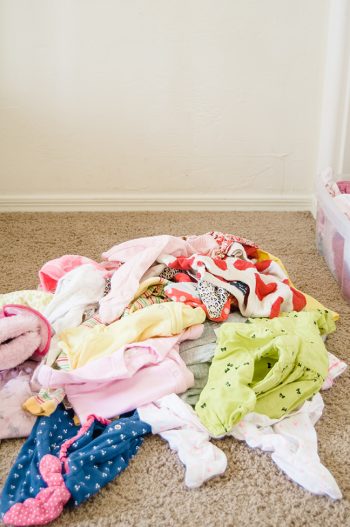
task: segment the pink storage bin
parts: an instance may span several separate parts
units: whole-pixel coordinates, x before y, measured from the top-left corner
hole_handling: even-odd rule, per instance
[[[319,251],[323,256],[331,272],[338,282],[340,286],[343,296],[350,302],[350,221],[338,208],[334,200],[328,193],[321,181],[317,190],[317,207],[316,230],[316,237],[317,247]],[[342,193],[350,193],[350,181],[342,181],[337,183]]]

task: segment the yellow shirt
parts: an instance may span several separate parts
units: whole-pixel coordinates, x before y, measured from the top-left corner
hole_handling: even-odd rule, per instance
[[[78,368],[95,359],[110,355],[124,345],[145,340],[154,337],[162,337],[180,334],[184,329],[196,324],[203,323],[206,317],[205,313],[201,307],[193,308],[182,303],[170,302],[166,303],[151,305],[135,312],[107,326],[99,324],[91,328],[83,325],[62,332],[59,336],[59,346],[61,350],[67,353],[72,369]]]

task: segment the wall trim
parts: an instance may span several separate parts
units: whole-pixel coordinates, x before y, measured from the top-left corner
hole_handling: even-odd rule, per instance
[[[292,195],[227,194],[223,195],[203,194],[140,194],[136,195],[124,194],[73,194],[42,194],[24,195],[18,194],[0,195],[0,212],[44,212],[48,211],[57,212],[82,211],[182,211],[228,211],[232,210],[239,211],[312,211],[313,199],[312,194]]]
[[[316,195],[313,195],[312,198],[312,203],[310,212],[311,212],[314,219],[316,220],[317,212],[317,199]]]

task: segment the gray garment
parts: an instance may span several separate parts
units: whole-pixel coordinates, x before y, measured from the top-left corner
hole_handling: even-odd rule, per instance
[[[179,353],[189,370],[194,374],[194,385],[180,396],[182,400],[194,407],[199,399],[200,394],[207,382],[210,367],[212,359],[215,353],[216,343],[217,337],[216,332],[222,324],[209,321],[204,322],[204,329],[201,337],[195,340],[187,340],[180,343]],[[228,316],[227,322],[245,322],[246,318],[242,317],[239,313],[233,313]]]
[[[180,349],[179,347],[180,354],[186,365],[187,365],[211,361],[215,351],[215,346],[217,338],[216,335],[216,331],[220,328],[221,324],[210,321],[206,321],[204,324],[204,329],[202,335],[198,339],[185,341],[180,343]],[[237,312],[230,314],[226,322],[235,323],[233,322],[240,323],[245,322],[247,319],[243,317]]]
[[[191,366],[197,364],[208,362],[211,362],[215,352],[216,345],[215,340],[214,342],[190,348],[185,351],[180,350],[180,355],[183,360],[187,366]]]
[[[193,372],[194,378],[194,385],[185,392],[179,396],[185,402],[194,407],[199,399],[201,392],[205,386],[207,382],[209,371],[210,366],[211,362],[205,362],[200,364],[195,364],[187,366],[189,370]]]
[[[186,365],[211,361],[214,354],[216,339],[217,338],[214,330],[219,328],[220,324],[209,321],[204,322],[204,329],[201,337],[195,340],[187,340],[180,343],[180,349],[179,347],[180,354]]]

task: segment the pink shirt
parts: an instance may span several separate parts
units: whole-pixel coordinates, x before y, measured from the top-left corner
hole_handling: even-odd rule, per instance
[[[202,333],[203,325],[196,325],[177,336],[154,338],[141,342],[124,346],[108,357],[103,357],[74,370],[68,372],[55,370],[49,366],[43,365],[38,372],[37,379],[42,386],[53,388],[63,387],[69,400],[82,423],[84,422],[89,414],[95,414],[105,418],[109,418],[133,410],[139,406],[153,401],[171,393],[182,393],[194,384],[193,374],[187,368],[180,356],[178,351],[180,342],[187,339],[197,339]]]

